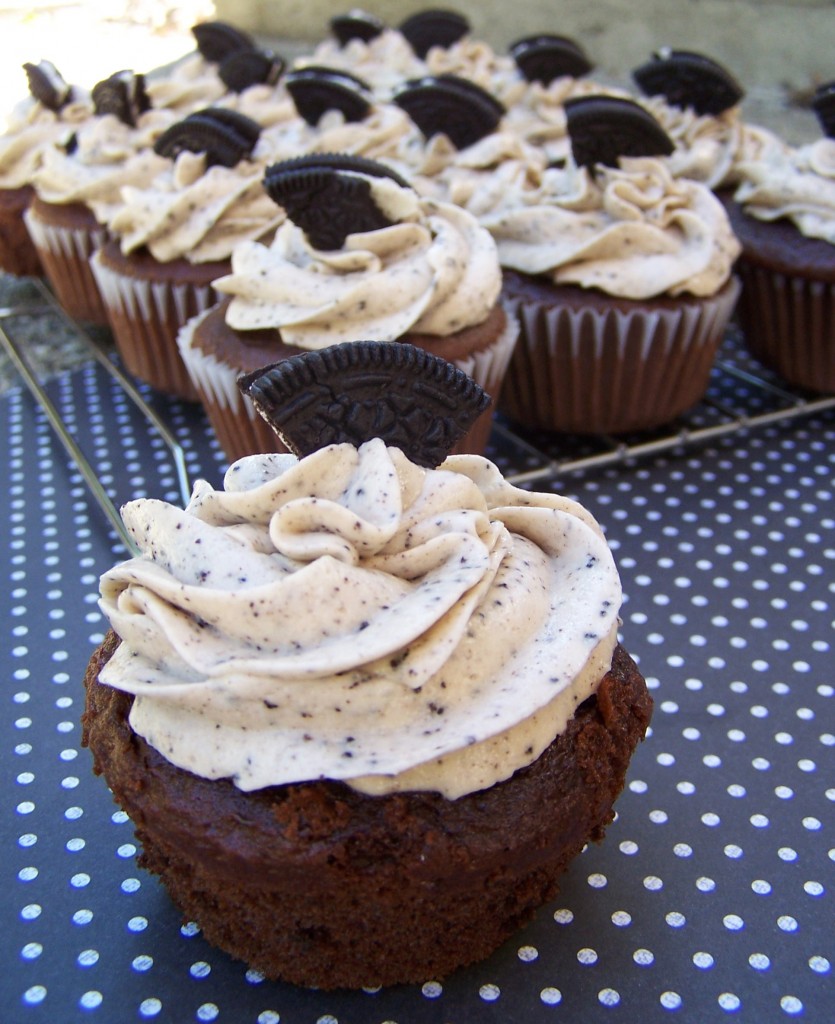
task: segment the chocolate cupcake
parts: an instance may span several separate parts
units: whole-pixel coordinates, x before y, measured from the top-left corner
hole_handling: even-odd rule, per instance
[[[180,351],[226,456],[232,461],[246,454],[283,450],[275,435],[236,388],[238,376],[306,350],[318,350],[353,338],[414,344],[455,364],[479,383],[496,400],[519,328],[499,302],[500,272],[492,238],[469,214],[455,207],[422,199],[406,182],[384,164],[358,157],[328,154],[282,162],[269,168],[265,180],[266,189],[287,215],[272,244],[242,243],[232,254],[232,273],[214,282],[222,303],[187,324],[178,336]],[[492,405],[461,442],[461,451],[484,451],[491,429]]]
[[[602,839],[634,749],[647,730],[652,702],[639,671],[617,639],[621,586],[601,529],[587,511],[567,498],[515,489],[488,460],[471,456],[448,457],[437,470],[412,430],[406,453],[389,445],[374,394],[395,385],[388,423],[429,424],[451,408],[479,410],[478,389],[450,365],[408,345],[351,343],[288,360],[246,384],[269,412],[293,410],[287,444],[310,454],[250,456],[230,467],[222,491],[200,483],[185,511],[155,500],[132,501],[122,515],[141,553],[102,576],[101,604],[114,627],[87,667],[83,739],[118,804],[131,816],[142,848],[140,863],[160,876],[174,902],[212,943],[271,978],[326,989],[428,981],[488,955],[555,895],[563,869],[588,841]],[[341,440],[342,417],[308,396],[310,383],[327,396],[338,378],[345,403],[357,399],[349,434],[372,433],[359,445]],[[306,408],[317,425],[298,434]]]
[[[696,403],[705,392],[714,358],[739,289],[730,271],[739,249],[722,205],[706,186],[672,176],[662,158],[673,146],[656,121],[635,102],[612,96],[574,98],[566,107],[572,154],[565,167],[550,167],[499,192],[489,184],[467,196],[466,204],[495,238],[503,271],[503,296],[520,319],[520,338],[509,367],[499,407],[526,428],[575,433],[622,433],[664,425]]]
[[[284,214],[264,195],[260,179],[271,154],[258,125],[235,110],[212,106],[173,123],[154,141],[154,152],[163,167],[146,185],[123,188],[119,205],[107,223],[110,238],[90,261],[120,356],[130,373],[159,390],[187,400],[197,399],[177,348],[175,335],[184,322],[217,301],[211,282],[229,272],[232,247],[241,238],[269,238]]]
[[[814,103],[824,136],[805,146],[774,149],[739,164],[740,184],[726,204],[733,228],[742,245],[742,255],[736,269],[743,284],[737,314],[746,345],[757,359],[791,384],[817,393],[835,393],[835,113],[835,84],[830,83],[819,88]]]
[[[92,101],[87,91],[65,82],[52,62],[42,61],[37,64],[24,64],[30,91],[11,111],[6,129],[0,136],[0,270],[20,276],[39,275],[45,271],[38,251],[26,226],[24,216],[35,198],[33,180],[41,165],[44,152],[55,144],[60,145],[73,136],[73,132],[93,114]]]

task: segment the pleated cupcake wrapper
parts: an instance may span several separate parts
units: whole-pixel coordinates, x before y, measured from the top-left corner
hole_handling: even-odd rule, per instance
[[[781,274],[741,261],[737,268],[744,285],[738,308],[738,317],[747,348],[763,365],[775,371],[788,383],[820,393],[835,393],[835,285]]]
[[[196,401],[198,397],[177,345],[177,331],[193,316],[206,310],[218,300],[211,286],[148,280],[128,276],[113,270],[103,263],[100,254],[96,254],[90,262],[107,310],[108,318],[121,359],[132,375],[157,389],[189,401]]]
[[[24,215],[32,194],[32,189],[18,189],[0,190],[5,199],[0,207],[0,271],[19,276],[42,276],[43,269],[37,249],[24,220]]]
[[[177,340],[180,353],[202,402],[222,448],[230,462],[245,455],[286,450],[277,435],[258,413],[250,400],[242,395],[237,385],[238,371],[209,354],[192,346],[194,332],[208,311],[193,317],[180,329]],[[507,326],[492,345],[457,362],[457,366],[478,382],[495,399],[498,395],[518,337],[519,329],[517,319],[508,312]],[[486,446],[492,424],[492,405],[479,418],[455,450],[481,453]]]
[[[108,235],[104,227],[91,230],[46,224],[29,210],[23,215],[26,227],[38,253],[43,270],[61,306],[73,318],[101,325],[107,325],[108,317],[100,291],[90,266],[90,257],[107,241]]]
[[[506,297],[520,322],[521,334],[506,376],[499,407],[517,422],[530,428],[573,433],[615,433],[649,429],[668,422],[698,402],[705,393],[717,349],[739,293],[739,283],[734,279],[714,297],[683,300],[677,309],[646,306],[625,312],[613,308],[572,310],[558,305],[558,288],[551,303]]]

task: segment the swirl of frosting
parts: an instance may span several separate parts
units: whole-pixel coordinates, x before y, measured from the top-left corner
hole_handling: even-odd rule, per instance
[[[691,107],[683,108],[668,104],[662,97],[651,97],[641,101],[659,122],[675,145],[674,151],[665,158],[674,176],[689,178],[703,183],[712,189],[730,186],[738,180],[738,162],[757,157],[772,147],[784,148],[785,144],[775,134],[764,128],[744,122],[739,106],[734,106],[717,115],[699,115]]]
[[[73,98],[57,113],[44,106],[41,102],[30,96],[19,102],[9,114],[4,132],[0,136],[0,188],[9,189],[19,188],[30,184],[35,173],[41,165],[44,152],[53,145],[64,145],[77,127],[93,116],[93,106],[90,95],[74,86]]]
[[[622,158],[619,168],[599,167],[596,176],[570,162],[565,169],[546,169],[535,187],[497,190],[490,182],[466,195],[456,195],[496,239],[501,265],[526,273],[550,277],[555,283],[568,283],[600,290],[614,296],[637,299],[688,292],[698,296],[715,294],[727,281],[740,248],[721,203],[704,184],[674,178],[662,160],[652,158]],[[527,186],[528,177],[519,178]]]
[[[167,161],[155,154],[152,147],[155,140],[174,120],[175,115],[169,112],[150,110],[140,116],[135,128],[124,124],[114,115],[97,116],[90,119],[75,132],[75,146],[70,150],[53,144],[44,150],[41,165],[33,176],[32,183],[38,195],[46,202],[59,204],[82,203],[92,209],[100,223],[106,223],[121,204],[121,191],[124,186],[140,187],[147,184],[167,166]]]
[[[284,213],[265,193],[262,182],[265,166],[274,157],[262,135],[250,159],[242,160],[232,168],[216,165],[207,168],[205,154],[184,150],[172,161],[166,160],[164,169],[144,187],[126,186],[122,189],[120,205],[108,222],[108,227],[119,240],[121,249],[126,254],[145,246],[158,261],[167,262],[180,258],[199,263],[229,259],[235,245],[244,240],[268,238],[284,218]]]
[[[484,321],[495,305],[502,285],[496,249],[490,236],[469,213],[450,205],[420,198],[411,188],[403,188],[388,178],[370,178],[360,175],[368,180],[377,205],[396,223],[378,230],[348,235],[341,250],[323,251],[312,248],[301,229],[288,220],[281,225],[271,246],[246,242],[234,248],[231,274],[214,281],[215,290],[233,296],[226,315],[227,324],[237,330],[277,328],[287,343],[306,349],[317,349],[355,338],[390,342],[412,331],[444,336]]]
[[[367,41],[356,38],[349,40],[343,47],[334,39],[326,39],[319,43],[309,57],[300,58],[294,62],[295,69],[311,65],[320,65],[349,72],[363,80],[378,98],[389,98],[394,88],[407,79],[419,77],[427,72],[426,64],[416,54],[404,36],[397,29],[385,28],[379,35]]]
[[[230,467],[221,492],[200,481],[185,511],[153,499],[130,502],[121,514],[141,554],[109,570],[101,579],[101,606],[122,641],[100,680],[135,695],[131,727],[175,764],[207,778],[231,777],[245,791],[300,780],[342,779],[368,792],[427,787],[455,796],[491,785],[539,756],[610,667],[621,597],[617,572],[600,528],[584,508],[563,497],[520,490],[507,483],[493,464],[477,456],[452,456],[436,470],[425,470],[377,438],[360,446],[331,445],[299,461],[292,455],[249,456]]]
[[[805,237],[821,239],[835,245],[835,139],[822,138],[802,147],[772,148],[757,158],[740,163],[739,168],[741,182],[733,196],[750,216],[766,221],[788,218]]]
[[[227,88],[219,76],[216,65],[208,61],[195,51],[181,58],[170,66],[149,76],[146,82],[146,88],[153,107],[175,110],[180,117],[219,99],[227,93]]]

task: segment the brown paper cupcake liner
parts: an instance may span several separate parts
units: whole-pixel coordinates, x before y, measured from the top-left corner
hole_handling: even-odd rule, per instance
[[[237,385],[238,371],[209,354],[192,347],[191,339],[205,313],[192,318],[178,333],[178,348],[221,447],[230,463],[246,455],[286,451],[285,447],[272,429],[256,411],[251,401],[242,395]],[[516,318],[508,314],[506,327],[492,345],[463,359],[455,361],[456,365],[479,383],[494,400],[456,447],[455,452],[481,454],[485,450],[492,427],[493,408],[520,332]]]
[[[737,310],[737,319],[747,348],[763,365],[773,370],[789,383],[818,393],[835,393],[835,287],[832,283],[787,275],[749,263],[743,259],[737,267],[743,286]]]
[[[717,349],[739,293],[739,282],[733,278],[716,296],[705,298],[683,297],[679,305],[642,303],[628,309],[602,306],[574,309],[559,305],[558,287],[551,301],[507,296],[512,311],[520,318],[520,336],[505,379],[499,408],[515,421],[528,428],[567,433],[618,433],[647,430],[668,422],[697,403],[705,393]]]
[[[43,270],[39,255],[24,221],[24,214],[30,204],[34,191],[29,185],[19,188],[0,189],[0,271],[17,276],[42,276]]]
[[[99,253],[91,259],[91,266],[103,298],[117,350],[127,370],[138,379],[165,393],[190,401],[198,401],[198,395],[181,357],[176,341],[178,331],[190,318],[206,310],[216,302],[217,297],[210,285],[187,282],[155,281],[121,274],[104,264]]]
[[[108,317],[97,283],[90,267],[90,258],[105,242],[108,236],[105,228],[100,226],[95,228],[72,227],[44,222],[30,207],[24,215],[25,225],[37,252],[44,273],[58,301],[68,315],[78,320],[106,326]]]

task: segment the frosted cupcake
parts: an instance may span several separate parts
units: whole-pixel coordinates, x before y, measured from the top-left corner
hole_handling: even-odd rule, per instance
[[[32,181],[36,196],[25,219],[60,304],[73,317],[104,325],[109,321],[89,262],[90,256],[108,240],[107,223],[121,204],[121,191],[124,186],[140,187],[149,183],[166,162],[153,151],[154,142],[175,119],[173,112],[152,109],[145,88],[144,77],[125,70],[101,81],[93,89],[94,115],[81,124],[66,142],[46,147]]]
[[[771,149],[757,158],[739,162],[738,171],[740,182],[727,206],[733,227],[744,249],[737,269],[743,285],[737,314],[747,346],[757,359],[792,384],[816,392],[835,393],[835,112],[835,85],[821,86],[814,101],[823,132],[829,133],[805,146]]]
[[[668,153],[673,146],[655,121],[636,104],[614,97],[591,97],[572,101],[567,107],[573,156],[564,168],[547,168],[535,182],[519,179],[516,192],[489,182],[458,198],[494,236],[503,270],[503,296],[520,320],[520,338],[508,371],[500,407],[525,427],[565,432],[606,433],[648,429],[668,422],[698,401],[705,392],[715,354],[739,291],[731,269],[740,250],[722,205],[706,186],[673,177],[662,159],[626,153]]]
[[[15,105],[8,116],[4,131],[0,137],[0,269],[8,273],[23,275],[36,275],[43,272],[41,259],[25,225],[24,216],[35,196],[32,181],[41,164],[44,150],[54,144],[65,145],[79,125],[84,123],[93,113],[92,100],[86,90],[67,84],[51,62],[42,61],[38,64],[24,64],[29,82],[29,94]]]
[[[267,172],[266,189],[288,214],[271,245],[247,242],[234,248],[231,273],[214,283],[224,300],[204,317],[191,321],[179,337],[180,351],[228,458],[281,449],[273,432],[239,396],[237,377],[304,350],[319,350],[346,340],[407,341],[444,358],[471,375],[495,400],[516,339],[517,325],[499,302],[501,278],[494,242],[473,217],[457,207],[421,198],[406,182],[384,165],[353,156],[310,157],[275,165]],[[486,411],[462,443],[464,451],[483,451],[491,429],[491,410]]]
[[[161,391],[193,401],[196,397],[176,345],[176,332],[189,318],[217,301],[211,282],[230,271],[230,255],[237,241],[270,237],[284,214],[263,192],[262,177],[272,153],[258,125],[234,111],[220,108],[207,108],[173,124],[155,143],[156,156],[163,158],[163,168],[146,186],[122,188],[120,205],[107,224],[112,239],[98,250],[91,263],[120,355],[130,373]]]
[[[184,917],[197,922],[208,941],[270,978],[326,989],[426,982],[489,955],[552,897],[566,866],[589,841],[602,839],[634,749],[648,726],[652,704],[644,680],[616,636],[622,588],[601,528],[583,507],[563,497],[512,488],[492,463],[476,456],[449,457],[436,468],[421,449],[421,430],[461,400],[459,387],[443,395],[448,363],[436,372],[412,346],[359,343],[288,359],[278,371],[321,386],[337,370],[346,401],[363,407],[349,426],[373,435],[358,445],[340,440],[341,424],[305,387],[288,400],[331,428],[304,433],[323,447],[292,454],[247,457],[230,467],[221,490],[200,481],[185,511],[153,499],[130,502],[122,515],[140,553],[102,576],[101,604],[113,627],[87,668],[83,740],[115,798],[133,820],[146,868],[158,874]],[[383,392],[391,382],[406,400],[387,421],[418,423],[406,452],[384,440],[368,389],[372,378]]]

